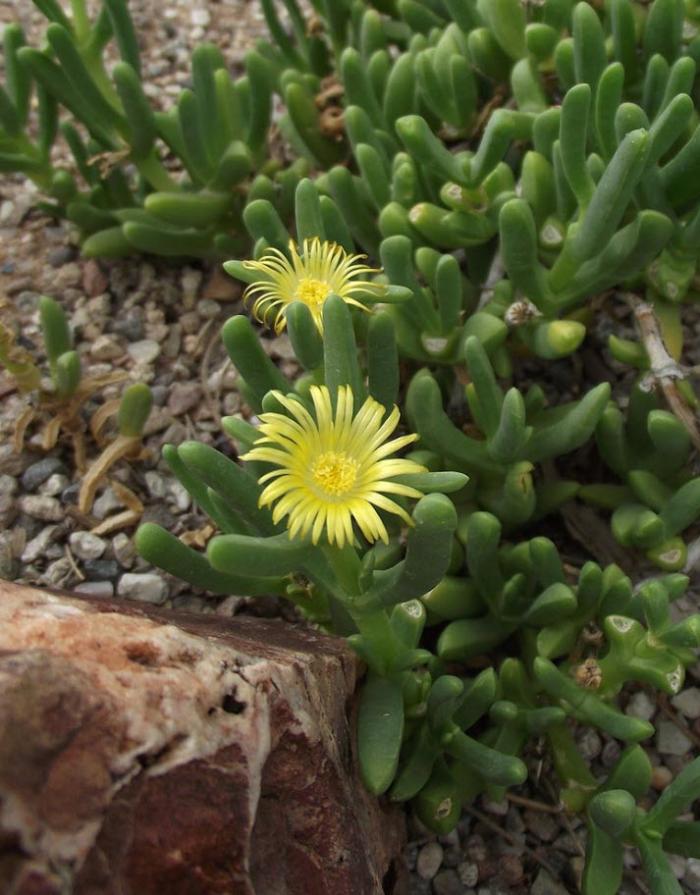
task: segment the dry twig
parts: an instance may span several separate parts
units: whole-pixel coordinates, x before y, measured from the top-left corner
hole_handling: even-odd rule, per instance
[[[633,294],[628,293],[624,296],[633,311],[640,335],[650,363],[648,378],[650,387],[658,385],[673,413],[685,427],[696,449],[700,451],[700,435],[695,414],[685,401],[677,386],[677,382],[686,378],[686,370],[671,357],[664,342],[659,323],[652,305]]]

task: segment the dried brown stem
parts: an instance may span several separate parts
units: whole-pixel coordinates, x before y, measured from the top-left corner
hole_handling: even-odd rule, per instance
[[[507,800],[513,803],[532,810],[547,813],[560,814],[566,811],[562,805],[557,805],[549,804],[512,793],[508,792],[506,795]]]
[[[137,453],[141,443],[140,437],[135,437],[119,435],[100,455],[93,463],[83,478],[79,494],[78,509],[86,514],[92,506],[97,488],[111,466],[122,458]]]
[[[685,379],[685,371],[671,356],[667,350],[653,306],[634,295],[628,293],[624,296],[633,311],[640,335],[650,363],[650,376],[663,394],[670,409],[686,429],[696,449],[700,451],[700,432],[695,414],[685,401],[678,388],[677,381]]]
[[[13,448],[15,453],[20,454],[24,447],[25,437],[27,428],[34,419],[36,414],[34,408],[30,406],[23,411],[15,424],[13,435]]]

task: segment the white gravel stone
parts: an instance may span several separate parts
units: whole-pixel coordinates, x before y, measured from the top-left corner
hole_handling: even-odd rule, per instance
[[[167,481],[167,491],[173,502],[178,510],[183,512],[189,509],[191,505],[191,496],[180,482],[175,479]]]
[[[700,688],[696,687],[690,687],[674,697],[671,701],[673,706],[683,714],[687,719],[694,720],[700,717]]]
[[[482,800],[482,806],[487,813],[499,816],[505,816],[508,812],[509,805],[507,800],[504,798],[500,801],[496,801],[492,799],[484,797]]]
[[[21,555],[21,561],[24,563],[31,563],[38,559],[46,550],[48,546],[52,541],[56,530],[58,526],[51,525],[46,527],[35,537],[27,543]]]
[[[39,486],[38,493],[47,496],[59,496],[68,486],[71,483],[68,477],[60,473],[54,473],[41,485]]]
[[[47,522],[59,522],[64,518],[65,512],[59,501],[54,497],[39,495],[24,495],[18,499],[18,504],[20,511],[25,513],[29,516]]]
[[[0,495],[5,495],[9,496],[13,495],[17,492],[18,484],[16,477],[4,474],[0,474]]]
[[[648,721],[652,719],[656,711],[656,707],[654,703],[644,691],[636,691],[630,699],[625,710],[628,715],[639,719]]]
[[[167,584],[160,576],[150,573],[125,573],[119,581],[117,591],[120,596],[149,603],[160,604],[167,600],[168,592]]]
[[[209,25],[211,18],[209,11],[205,8],[197,8],[192,10],[190,16],[191,23],[196,26],[205,27]]]
[[[92,510],[92,515],[99,520],[103,520],[115,510],[122,506],[119,500],[112,489],[108,487],[103,492],[94,502]]]
[[[135,557],[135,550],[133,541],[129,536],[120,531],[112,540],[112,550],[117,561],[122,567],[129,569],[133,565]]]
[[[212,299],[200,299],[197,305],[197,310],[200,315],[201,316],[207,319],[217,318],[221,308],[219,303]]]
[[[463,885],[469,887],[474,887],[478,881],[479,872],[477,863],[466,861],[459,864],[457,870],[460,879]]]
[[[417,856],[416,867],[417,872],[420,877],[427,880],[432,879],[437,873],[440,868],[443,857],[443,847],[437,842],[429,842],[421,848]]]
[[[161,347],[157,341],[150,339],[144,339],[130,344],[126,347],[129,354],[137,363],[144,364],[150,364],[157,359],[161,352]]]
[[[14,203],[10,200],[4,200],[0,205],[0,224],[7,224],[13,216],[14,210]]]
[[[660,720],[657,725],[656,745],[659,752],[664,755],[671,755],[682,756],[688,753],[692,746],[691,742],[673,722],[665,720]]]
[[[120,342],[114,335],[108,334],[102,334],[96,338],[90,349],[90,354],[95,360],[106,361],[118,358],[124,354],[124,350]]]
[[[69,542],[71,550],[79,559],[86,560],[95,560],[100,558],[103,554],[107,546],[107,542],[98,536],[86,531],[78,531],[72,533],[69,538]]]
[[[686,871],[687,863],[687,859],[683,856],[672,854],[668,854],[669,864],[673,873],[678,880],[683,879]]]
[[[695,893],[700,892],[700,859],[692,858],[687,860],[685,873],[683,879],[684,887],[686,891]]]
[[[154,471],[149,471],[145,473],[145,480],[149,493],[153,498],[162,499],[166,493],[166,483],[164,478],[158,473]]]

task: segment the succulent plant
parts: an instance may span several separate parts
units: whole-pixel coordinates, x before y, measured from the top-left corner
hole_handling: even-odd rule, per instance
[[[424,823],[443,833],[455,825],[462,805],[482,791],[497,799],[527,776],[527,744],[534,737],[548,745],[567,809],[587,812],[590,833],[584,892],[618,891],[624,846],[638,847],[653,892],[677,892],[663,850],[696,855],[696,824],[676,819],[697,795],[697,762],[690,765],[647,812],[637,807],[650,782],[643,746],[654,726],[621,711],[620,694],[627,685],[643,684],[670,695],[678,692],[700,645],[700,616],[679,618],[675,607],[694,564],[688,544],[700,515],[700,491],[693,453],[700,448],[692,365],[683,364],[686,309],[698,296],[700,240],[700,149],[696,82],[700,17],[694,3],[672,0],[521,4],[518,0],[313,0],[260,0],[270,36],[248,53],[245,75],[233,80],[218,49],[205,44],[192,55],[193,85],[167,113],[153,110],[142,89],[134,32],[124,0],[107,0],[92,23],[78,1],[70,20],[54,2],[36,0],[50,22],[44,50],[27,49],[17,28],[5,30],[7,87],[0,95],[0,166],[32,176],[54,208],[80,226],[85,254],[155,253],[230,258],[224,269],[245,284],[244,300],[257,322],[289,335],[299,371],[284,376],[268,356],[244,313],[227,320],[222,335],[250,413],[221,423],[235,446],[235,459],[194,441],[165,447],[165,461],[218,531],[203,554],[151,523],[135,537],[140,554],[160,567],[212,593],[275,594],[289,598],[312,623],[348,638],[368,669],[359,696],[358,751],[363,779],[370,791],[413,804]],[[614,545],[666,573],[635,583],[609,560],[569,565],[559,555],[555,514],[576,498],[609,515]],[[628,744],[606,780],[597,782],[576,747],[572,725],[589,725]],[[609,356],[636,377],[581,388],[579,349],[607,328]],[[57,390],[76,389],[72,344],[55,320],[46,350]],[[60,126],[87,188],[50,164],[58,105],[88,129],[87,143],[69,119]],[[34,374],[3,332],[0,354],[29,387]],[[267,136],[275,96],[275,118],[290,164],[269,160]],[[26,136],[30,85],[38,91],[39,140]],[[107,75],[101,51],[114,38],[122,59]],[[162,163],[163,146],[184,169],[178,178]],[[638,335],[609,326],[631,312]],[[139,432],[123,430],[119,444],[137,450]],[[475,676],[470,663],[484,655],[490,667]],[[566,368],[566,401],[553,386]]]
[[[284,169],[267,155],[267,139],[277,70],[273,62],[252,49],[244,59],[245,74],[233,79],[218,48],[209,43],[196,47],[192,57],[192,89],[183,90],[174,107],[165,112],[154,109],[143,88],[138,44],[126,0],[104,0],[96,19],[90,21],[84,1],[73,3],[70,18],[54,0],[37,0],[36,5],[47,18],[46,45],[40,50],[25,46],[21,30],[13,25],[5,31],[8,84],[0,93],[0,160],[3,170],[20,170],[32,178],[46,195],[45,210],[67,218],[79,228],[83,253],[88,256],[121,256],[139,252],[181,257],[224,257],[246,250],[240,216],[248,195],[268,195],[283,207],[304,168],[303,161]],[[73,155],[73,171],[52,166],[50,148],[59,132]],[[32,143],[26,131],[33,85],[38,96],[38,142]],[[113,40],[122,59],[108,73],[103,56],[106,45]],[[59,125],[59,109],[64,108],[71,115]],[[165,162],[165,153],[177,159],[175,169]]]

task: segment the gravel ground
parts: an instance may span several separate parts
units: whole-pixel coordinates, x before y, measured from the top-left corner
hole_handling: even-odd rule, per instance
[[[241,309],[239,285],[213,266],[175,266],[151,258],[105,263],[81,260],[70,229],[34,211],[35,189],[23,177],[0,178],[0,295],[8,299],[2,318],[21,332],[21,344],[36,355],[42,355],[36,308],[41,293],[57,298],[69,314],[86,377],[121,371],[127,381],[148,382],[156,403],[146,428],[144,459],[116,464],[87,516],[78,512],[72,448],[65,438],[47,456],[39,448],[41,425],[30,427],[22,453],[14,452],[11,442],[15,423],[27,402],[0,371],[0,577],[105,596],[124,596],[185,609],[226,615],[251,609],[251,601],[237,597],[216,600],[192,593],[192,588],[158,572],[135,555],[131,541],[134,525],[122,526],[117,518],[129,504],[142,504],[142,521],[156,521],[180,536],[206,539],[205,521],[159,458],[162,445],[195,438],[231,453],[231,444],[220,434],[219,416],[243,411],[235,386],[235,376],[218,337],[222,322]],[[449,836],[436,838],[412,818],[406,855],[414,895],[558,895],[577,891],[583,864],[584,825],[558,811],[551,769],[535,745],[527,756],[531,779],[502,804],[479,799]],[[235,68],[245,50],[264,28],[258,2],[170,2],[165,9],[155,0],[131,0],[130,4],[143,44],[147,93],[165,108],[188,81],[191,46],[202,40],[215,41]],[[643,689],[632,693],[626,707],[627,713],[656,720],[658,735],[648,750],[654,769],[654,789],[660,792],[700,747],[700,664],[689,673],[686,690],[669,703],[656,704]],[[590,731],[580,733],[580,747],[596,775],[603,777],[620,752],[617,743]],[[0,24],[18,19],[35,39],[43,22],[28,0],[0,0]],[[561,395],[574,396],[581,371],[568,362],[548,366],[551,389]],[[595,344],[581,355],[584,375],[591,383],[623,373],[605,365]],[[684,892],[700,892],[700,861],[673,860]],[[287,339],[265,338],[266,351],[285,369],[293,373],[294,361]],[[625,893],[647,892],[630,852]],[[87,416],[123,389],[123,383],[100,390],[86,406]],[[580,564],[582,551],[574,540],[564,543],[565,557]],[[276,601],[255,600],[256,612],[278,614]],[[614,323],[617,333],[630,322],[601,319],[599,337]],[[688,599],[679,609],[697,608],[697,601]],[[98,453],[93,443],[88,460]]]

